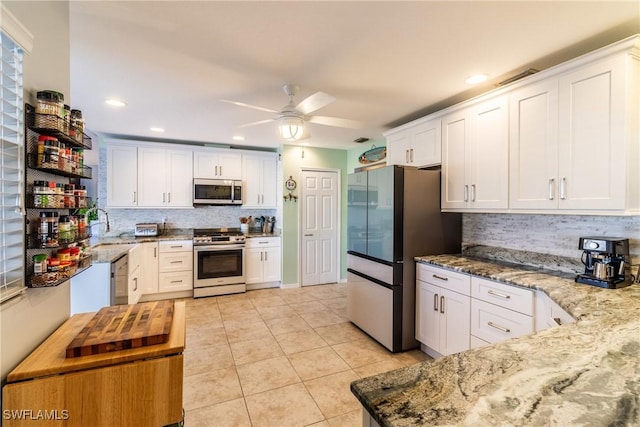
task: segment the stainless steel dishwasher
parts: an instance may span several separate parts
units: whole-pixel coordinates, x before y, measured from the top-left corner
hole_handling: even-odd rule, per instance
[[[124,305],[128,304],[128,253],[111,262],[111,290],[110,305]]]

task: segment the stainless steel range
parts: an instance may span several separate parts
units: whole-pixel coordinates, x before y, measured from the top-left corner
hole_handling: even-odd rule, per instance
[[[245,237],[239,228],[214,228],[212,229],[194,229],[193,245],[194,255],[194,298],[246,292],[245,277]]]

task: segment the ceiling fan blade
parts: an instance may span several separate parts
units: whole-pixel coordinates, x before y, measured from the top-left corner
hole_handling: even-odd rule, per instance
[[[262,124],[269,123],[273,121],[273,119],[265,119],[267,120],[262,120],[248,123],[238,126],[238,128],[244,128]]]
[[[336,100],[336,98],[323,92],[320,91],[313,94],[306,98],[302,101],[296,106],[296,110],[300,112],[305,115],[307,115],[328,105]]]
[[[308,121],[312,123],[330,126],[338,127],[355,129],[359,129],[363,127],[363,123],[354,120],[323,116],[312,116]]]
[[[219,99],[219,101],[235,105],[237,106],[249,108],[258,110],[273,113],[278,113],[278,111],[271,109],[263,107],[253,105],[235,101],[223,99]]]

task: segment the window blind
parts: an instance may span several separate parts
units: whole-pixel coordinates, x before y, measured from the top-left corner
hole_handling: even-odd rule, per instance
[[[24,172],[24,110],[22,72],[23,50],[9,37],[1,31],[0,62],[1,111],[0,118],[0,303],[22,292],[25,288],[24,281],[24,194],[23,188]]]

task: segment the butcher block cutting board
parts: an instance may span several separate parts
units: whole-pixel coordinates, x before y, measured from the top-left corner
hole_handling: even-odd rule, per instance
[[[174,310],[174,300],[141,303],[130,305],[121,305],[106,307],[99,310],[67,347],[65,357],[70,358],[104,353],[147,346],[164,343],[168,341]]]

